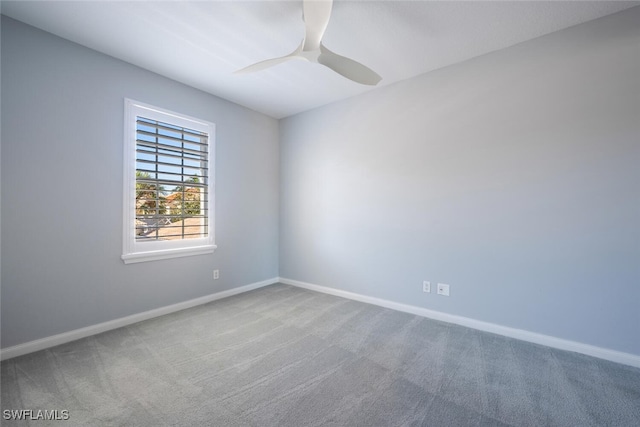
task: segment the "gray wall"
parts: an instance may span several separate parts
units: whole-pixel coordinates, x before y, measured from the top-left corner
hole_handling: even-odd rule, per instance
[[[256,282],[278,276],[278,121],[9,19],[2,16],[2,296],[1,300],[2,348]],[[126,265],[120,259],[122,249],[123,103],[124,96],[216,123],[216,233],[218,249],[210,255]],[[220,269],[220,280],[212,281],[212,269]]]
[[[640,351],[640,7],[582,25],[280,121],[280,276],[639,355]],[[421,293],[422,279],[451,284],[450,298]]]

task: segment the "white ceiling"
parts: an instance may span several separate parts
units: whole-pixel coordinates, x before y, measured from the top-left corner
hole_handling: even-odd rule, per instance
[[[304,34],[301,1],[264,1],[2,1],[1,10],[3,14],[70,40],[276,118],[284,117],[375,89],[352,82],[317,64],[293,61],[253,74],[235,75],[233,71],[259,61],[288,54],[298,46]],[[380,87],[634,6],[640,2],[604,1],[470,1],[336,1],[324,40],[329,49],[367,65],[383,77]]]

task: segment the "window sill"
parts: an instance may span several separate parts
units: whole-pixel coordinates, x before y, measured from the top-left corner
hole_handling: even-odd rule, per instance
[[[204,246],[199,246],[187,248],[168,249],[162,250],[124,254],[121,257],[125,264],[153,261],[174,258],[206,254],[213,253],[217,247],[216,245],[208,245]]]

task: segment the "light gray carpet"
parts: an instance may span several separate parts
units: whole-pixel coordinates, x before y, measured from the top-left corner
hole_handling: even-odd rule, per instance
[[[127,426],[493,426],[640,426],[640,369],[510,339],[357,302],[283,285],[275,285],[14,359],[2,363],[2,409],[67,409],[70,417],[68,421],[32,421],[30,425]],[[2,425],[28,425],[6,421]]]

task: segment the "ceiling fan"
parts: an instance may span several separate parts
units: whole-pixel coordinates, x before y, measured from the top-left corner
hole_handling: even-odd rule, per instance
[[[323,65],[337,73],[355,82],[367,85],[375,85],[381,80],[381,76],[369,68],[349,58],[336,54],[325,47],[322,43],[322,39],[328,24],[332,8],[333,0],[303,0],[303,20],[305,24],[305,35],[299,46],[292,52],[286,56],[265,60],[236,71],[235,73],[247,73],[260,71],[290,60],[302,60]]]

